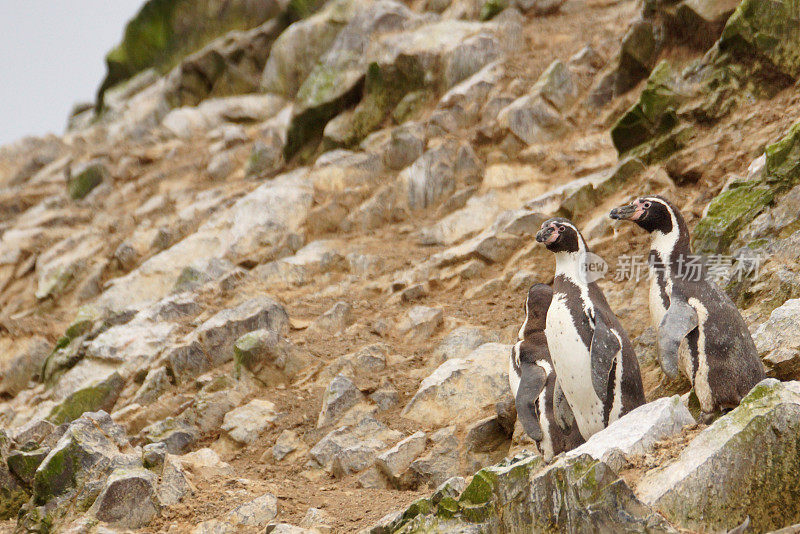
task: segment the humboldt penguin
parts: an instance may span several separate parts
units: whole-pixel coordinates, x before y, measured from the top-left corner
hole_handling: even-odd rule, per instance
[[[659,363],[668,377],[675,378],[680,369],[691,381],[706,419],[715,413],[737,407],[740,401],[766,375],[746,324],[734,303],[707,275],[703,262],[696,262],[700,269],[690,269],[689,265],[698,257],[692,255],[689,233],[681,212],[664,198],[656,195],[642,197],[612,210],[609,215],[612,219],[632,221],[651,234],[651,248],[648,259],[650,266],[650,310],[652,323],[658,330]]]
[[[547,284],[536,284],[529,289],[525,303],[525,320],[519,332],[519,341],[513,346],[509,368],[509,382],[515,401],[517,416],[527,434],[535,441],[545,460],[549,462],[555,455],[571,450],[584,442],[571,410],[562,392],[553,368],[544,331],[547,313],[552,297],[552,289]]]
[[[587,266],[592,257],[582,236],[572,222],[562,218],[554,218],[544,222],[535,239],[556,255],[556,264],[552,302],[547,312],[545,333],[549,350],[559,382],[574,415],[583,438],[587,439],[626,413],[643,404],[645,400],[639,366],[629,338],[609,306],[599,286],[587,276]]]

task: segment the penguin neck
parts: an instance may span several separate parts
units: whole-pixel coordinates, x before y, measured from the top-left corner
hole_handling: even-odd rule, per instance
[[[685,257],[691,255],[690,241],[687,227],[681,216],[671,213],[671,229],[667,232],[657,229],[652,232],[651,246],[651,250],[655,251],[667,265],[669,267],[681,256]]]
[[[581,247],[578,251],[570,252],[559,252],[555,254],[556,258],[556,267],[555,272],[556,276],[561,275],[568,279],[576,285],[586,285],[585,276],[582,271],[583,266],[586,258],[586,251],[585,247]]]

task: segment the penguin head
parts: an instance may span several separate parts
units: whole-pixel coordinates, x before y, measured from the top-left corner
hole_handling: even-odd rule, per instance
[[[609,217],[616,220],[627,220],[635,223],[645,230],[649,232],[659,231],[665,234],[670,233],[673,228],[673,215],[677,218],[677,211],[667,200],[659,196],[653,195],[638,198],[629,203],[615,208],[609,213]]]
[[[530,287],[526,300],[526,330],[532,331],[537,330],[539,331],[544,330],[546,323],[546,317],[552,299],[553,291],[549,285],[540,283]]]
[[[581,248],[582,237],[572,222],[564,218],[556,217],[548,220],[542,223],[541,229],[536,235],[536,241],[545,245],[551,252],[579,252]]]

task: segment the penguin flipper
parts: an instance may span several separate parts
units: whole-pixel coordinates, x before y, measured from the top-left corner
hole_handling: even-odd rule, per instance
[[[622,349],[621,341],[618,335],[607,325],[602,317],[598,315],[596,319],[594,333],[591,344],[590,351],[592,378],[592,384],[598,397],[605,402],[608,395],[608,384],[610,377],[610,371],[617,355]]]
[[[669,309],[662,319],[658,329],[658,357],[661,368],[670,379],[675,379],[678,374],[678,363],[679,357],[678,352],[681,341],[693,330],[698,326],[698,316],[694,308],[684,299],[674,293]]]
[[[538,398],[545,386],[547,377],[545,370],[536,364],[522,363],[520,382],[515,401],[517,411],[517,415],[526,433],[535,441],[541,441],[543,437],[541,426],[537,414],[536,405]]]
[[[569,432],[575,423],[574,415],[569,404],[557,379],[555,382],[553,396],[553,410],[556,423],[564,432]]]

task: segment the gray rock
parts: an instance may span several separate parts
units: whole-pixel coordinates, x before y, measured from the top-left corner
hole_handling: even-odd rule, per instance
[[[759,355],[770,368],[770,374],[778,378],[785,379],[794,376],[800,368],[800,343],[797,336],[797,330],[800,323],[800,299],[790,299],[771,312],[769,319],[760,325],[753,336]]]
[[[253,373],[258,379],[268,385],[289,382],[314,361],[311,356],[297,347],[277,332],[269,329],[261,329],[245,334],[234,342],[234,357],[236,373],[240,373],[242,369],[246,369]]]
[[[87,196],[90,192],[104,181],[109,180],[109,173],[106,163],[103,159],[95,159],[72,166],[67,169],[67,187],[69,196],[75,200],[80,200]]]
[[[402,434],[387,427],[369,415],[353,426],[344,426],[332,431],[320,440],[309,452],[312,459],[319,465],[336,476],[344,476],[362,471],[373,464],[379,452],[385,449],[401,438]]]
[[[387,410],[393,407],[399,403],[399,392],[394,388],[390,382],[386,381],[377,389],[369,395],[369,399],[373,401],[377,405],[380,410]]]
[[[618,469],[624,466],[614,464],[620,459],[619,452],[625,457],[644,454],[651,451],[656,442],[669,438],[680,433],[683,428],[696,422],[678,395],[669,398],[661,398],[641,406],[630,412],[590,438],[586,443],[567,453],[567,456],[579,456],[585,454],[607,463],[611,468]]]
[[[464,207],[446,216],[432,226],[421,230],[419,240],[422,245],[451,245],[490,226],[500,212],[500,208],[497,204],[495,195],[490,193],[482,196],[474,196],[468,199]]]
[[[342,331],[350,325],[353,321],[353,312],[352,307],[347,301],[339,301],[331,308],[318,317],[310,326],[311,329],[322,333],[337,333]]]
[[[173,373],[179,381],[201,374],[211,368],[233,359],[233,344],[236,339],[249,332],[261,329],[268,329],[282,335],[288,327],[288,316],[282,305],[268,297],[259,297],[248,300],[234,308],[221,311],[209,319],[187,338],[186,342],[169,352],[168,357]]]
[[[206,169],[206,171],[211,178],[218,181],[225,179],[236,169],[236,164],[230,151],[226,151],[215,154],[211,159]]]
[[[443,311],[439,308],[433,308],[422,306],[414,306],[400,322],[397,327],[399,332],[414,341],[424,341],[433,335],[443,320]]]
[[[458,327],[447,334],[439,345],[434,351],[432,355],[433,363],[439,365],[445,361],[453,358],[464,359],[471,353],[480,346],[489,342],[499,342],[499,336],[485,328],[466,325]]]
[[[414,396],[402,412],[403,416],[417,422],[442,426],[449,423],[464,422],[477,418],[485,407],[494,405],[508,393],[508,362],[511,346],[495,343],[486,343],[473,351],[465,359],[455,358],[447,360],[429,376],[423,380]]]
[[[435,444],[429,453],[413,461],[410,467],[420,481],[433,488],[438,487],[450,478],[459,473],[459,441],[456,434],[456,428],[453,426],[442,429],[430,435],[429,439]]]
[[[386,368],[390,349],[389,346],[383,343],[375,343],[361,348],[355,352],[346,354],[338,358],[323,369],[319,376],[318,382],[324,385],[332,380],[338,375],[342,375],[348,377],[354,377],[360,374],[366,374],[370,375],[382,371]]]
[[[316,534],[317,531],[314,529],[309,529],[285,523],[278,523],[267,527],[265,534]]]
[[[566,1],[567,0],[515,0],[515,4],[524,12],[529,12],[535,15],[545,15],[557,12]]]
[[[781,383],[774,379],[767,379],[758,384],[741,402],[737,408],[717,420],[695,437],[676,459],[664,466],[646,473],[636,486],[639,497],[681,528],[727,530],[739,525],[749,515],[754,531],[768,531],[796,522],[800,517],[797,494],[796,476],[800,454],[800,382]],[[773,513],[780,508],[780,514]]]
[[[452,194],[456,188],[456,177],[453,163],[456,158],[457,144],[453,142],[439,142],[425,152],[407,168],[398,175],[398,179],[406,192],[407,204],[411,210],[420,210],[436,204]]]
[[[329,513],[322,509],[312,507],[308,509],[306,514],[299,524],[300,527],[307,528],[318,531],[321,534],[330,534],[333,530],[332,524],[334,523],[334,519]]]
[[[424,150],[426,141],[425,130],[422,124],[414,122],[407,122],[392,129],[388,142],[383,150],[383,161],[387,168],[394,170],[399,170],[404,168],[411,164],[421,156]]]
[[[140,528],[150,523],[160,513],[160,506],[156,493],[158,478],[156,474],[144,468],[118,469],[110,474],[97,498],[88,513],[111,526],[121,528]]]
[[[395,446],[379,455],[376,459],[375,465],[388,477],[395,487],[402,488],[409,485],[412,481],[410,475],[412,474],[409,470],[411,463],[421,454],[425,451],[427,440],[426,434],[421,431],[417,432],[398,442]]]
[[[160,480],[157,491],[159,501],[162,506],[172,506],[181,501],[183,497],[189,493],[191,489],[185,473],[180,463],[172,455],[166,455],[160,471]]]
[[[153,469],[157,472],[160,472],[163,466],[166,456],[168,452],[166,444],[162,442],[146,444],[142,450],[142,462],[144,467],[148,469]]]
[[[188,451],[192,446],[200,437],[199,430],[195,426],[188,423],[181,419],[168,417],[163,420],[156,422],[142,429],[139,437],[148,443],[165,443],[167,450],[170,454],[182,454]]]
[[[351,408],[357,404],[365,400],[364,396],[351,380],[339,374],[333,379],[324,392],[322,406],[318,419],[317,429],[334,423]]]
[[[229,522],[213,519],[198,523],[196,527],[192,530],[192,534],[232,534],[237,531],[236,527]]]
[[[143,382],[132,398],[131,403],[146,405],[156,401],[171,385],[169,374],[166,367],[161,367],[153,368],[148,371]]]
[[[243,402],[245,395],[236,389],[226,387],[218,391],[212,390],[206,386],[196,395],[193,405],[185,411],[182,415],[188,423],[196,425],[202,434],[210,433],[220,428],[223,422],[225,415],[238,406]]]
[[[264,527],[278,515],[278,506],[277,499],[273,494],[265,493],[264,495],[243,504],[234,509],[227,514],[225,518],[231,524],[242,527]]]
[[[288,456],[296,451],[306,448],[304,442],[299,437],[296,432],[288,430],[284,430],[279,436],[272,448],[272,452],[273,458],[277,461],[281,461]]]
[[[220,428],[226,431],[229,437],[243,445],[254,443],[263,431],[272,426],[277,417],[274,403],[261,399],[254,399],[246,404],[227,413]]]
[[[13,396],[26,388],[31,380],[37,377],[46,358],[53,348],[44,338],[36,337],[30,340],[20,352],[4,362],[0,372],[0,394],[6,394]]]
[[[514,273],[509,283],[509,289],[513,291],[525,292],[535,283],[538,278],[536,274],[527,270],[522,270]]]
[[[505,288],[506,284],[503,278],[495,278],[468,289],[464,293],[464,298],[469,300],[474,299],[487,297],[499,292]]]

